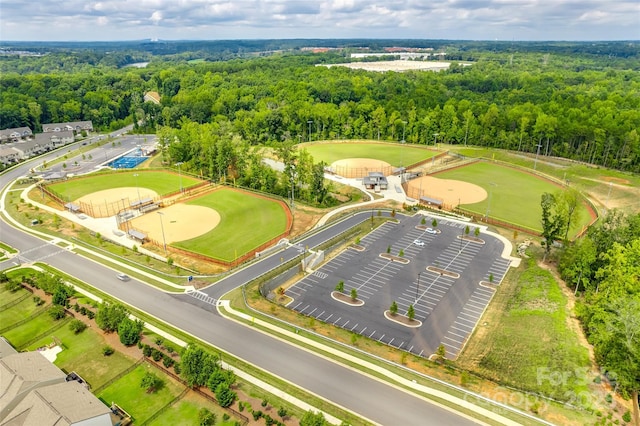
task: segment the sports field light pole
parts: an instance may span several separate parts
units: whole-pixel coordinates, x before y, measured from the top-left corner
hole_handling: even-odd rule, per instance
[[[181,175],[181,166],[183,163],[184,162],[179,162],[175,164],[178,167],[179,171],[180,189],[180,193],[184,192],[183,191]]]
[[[164,216],[164,213],[160,212],[157,212],[160,217],[161,228],[163,240],[163,245],[165,256],[167,255],[166,240],[164,230],[162,217]]]
[[[536,170],[537,166],[537,162],[540,149],[542,145],[543,144],[538,143],[537,148],[536,156],[534,162],[534,171]]]
[[[310,143],[311,139],[311,126],[313,122],[313,120],[308,120],[309,134],[309,136],[308,140]]]
[[[406,121],[403,121],[403,134],[401,142],[401,162],[400,166],[403,167],[403,147],[405,143],[405,135],[406,125]]]
[[[437,138],[439,135],[439,133],[433,133],[434,139],[434,147],[438,148],[437,147]]]
[[[138,205],[140,205],[141,199],[139,189],[139,185],[138,178],[139,174],[137,173],[133,174],[133,175],[136,179],[136,185],[138,200]]]

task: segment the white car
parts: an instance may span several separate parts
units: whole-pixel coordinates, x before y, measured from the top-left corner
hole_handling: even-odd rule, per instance
[[[425,245],[424,241],[417,239],[415,241],[414,239],[414,244],[421,247]]]
[[[426,231],[428,233],[432,234],[436,234],[438,233],[435,229],[431,228],[427,228]]]
[[[118,273],[117,276],[118,279],[122,281],[126,281],[130,280],[130,277],[127,275],[123,273]]]

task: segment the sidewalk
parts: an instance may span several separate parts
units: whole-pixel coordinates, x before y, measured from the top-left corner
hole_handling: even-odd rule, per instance
[[[386,377],[388,381],[379,380],[384,383],[397,384],[434,397],[439,398],[505,425],[516,426],[520,424],[495,412],[464,399],[459,398],[442,391],[436,390],[400,376],[382,367],[300,335],[244,313],[237,311],[230,307],[229,301],[221,300],[218,305],[218,312],[226,318],[244,324],[241,320],[251,322],[279,334],[284,335],[287,339],[297,341],[330,355],[331,360],[344,366],[341,362],[356,364],[369,371],[373,371]],[[415,396],[435,405],[481,424],[479,420],[458,412],[452,408],[416,394]],[[496,409],[504,410],[506,407],[487,399],[484,405],[495,405]],[[469,398],[478,401],[484,398],[479,395],[469,393]],[[529,416],[537,421],[542,421],[536,417]],[[296,345],[286,340],[282,340],[290,344]],[[525,413],[519,413],[524,415],[530,416]],[[463,388],[459,390],[466,392]]]

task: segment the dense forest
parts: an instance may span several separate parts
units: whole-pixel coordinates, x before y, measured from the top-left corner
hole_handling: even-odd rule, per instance
[[[250,145],[276,145],[284,142],[344,138],[400,140],[404,132],[407,142],[419,144],[444,143],[478,145],[563,157],[633,172],[640,168],[640,85],[637,47],[628,43],[603,44],[595,48],[587,44],[525,45],[485,43],[485,51],[470,42],[449,47],[451,57],[474,61],[470,67],[453,62],[449,70],[442,72],[376,73],[339,67],[326,68],[317,64],[345,62],[348,49],[315,54],[294,50],[265,57],[241,58],[224,61],[186,61],[183,53],[158,56],[145,51],[56,50],[39,57],[0,57],[0,121],[2,128],[28,126],[39,131],[42,123],[92,119],[97,128],[110,129],[141,119],[147,132],[162,127],[179,128],[184,122],[209,123],[228,128],[230,138],[238,137]],[[142,102],[144,91],[157,90],[163,97],[160,105]],[[118,67],[133,60],[150,60],[150,64],[142,69]]]

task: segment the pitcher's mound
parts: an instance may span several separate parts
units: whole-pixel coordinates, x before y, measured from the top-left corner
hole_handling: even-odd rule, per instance
[[[367,158],[350,158],[338,160],[331,164],[331,168],[335,174],[347,178],[360,178],[368,176],[369,173],[374,172],[380,172],[387,176],[392,174],[393,168],[389,163],[379,160]]]

